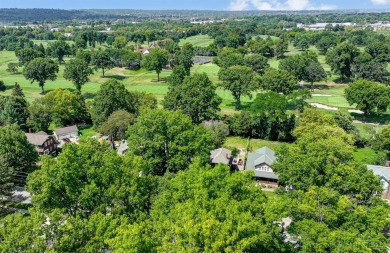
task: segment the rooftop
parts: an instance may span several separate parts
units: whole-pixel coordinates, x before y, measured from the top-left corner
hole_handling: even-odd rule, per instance
[[[75,126],[71,126],[62,128],[55,129],[54,132],[57,136],[60,135],[76,132],[78,132],[78,129],[76,125],[73,125]]]

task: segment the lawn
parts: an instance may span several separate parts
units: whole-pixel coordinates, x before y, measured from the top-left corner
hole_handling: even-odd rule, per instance
[[[214,39],[213,39],[207,35],[195,35],[197,36],[193,36],[180,40],[179,45],[179,46],[183,46],[186,43],[190,43],[195,47],[206,47],[213,43]]]
[[[386,153],[382,151],[376,151],[370,148],[360,148],[362,149],[357,149],[353,154],[355,160],[360,163],[363,164],[372,164],[376,165],[379,161],[379,165],[384,165],[380,163],[381,159],[382,158],[386,157]]]
[[[263,147],[266,146],[271,149],[276,150],[283,145],[289,145],[291,144],[281,142],[271,141],[259,139],[251,139],[240,137],[228,137],[224,145],[224,147],[229,148],[246,149],[250,149],[252,147],[253,150],[255,150]]]

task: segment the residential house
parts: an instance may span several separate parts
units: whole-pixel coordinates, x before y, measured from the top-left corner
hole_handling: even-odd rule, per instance
[[[141,53],[142,55],[146,55],[150,53],[149,49],[141,48],[143,49],[134,50],[137,52]]]
[[[68,139],[73,138],[77,139],[79,135],[78,134],[78,129],[76,125],[73,125],[75,126],[71,126],[62,128],[55,129],[54,132],[53,130],[55,138],[59,141],[60,141],[66,138]]]
[[[35,133],[25,133],[26,136],[29,143],[35,146],[37,152],[41,155],[55,154],[57,151],[57,146],[56,141],[54,137],[42,131],[41,132]]]
[[[384,199],[390,200],[390,163],[388,162],[387,161],[386,166],[368,165],[367,166],[368,169],[373,171],[374,175],[376,175],[380,177],[382,183],[383,191],[382,196],[380,196]]]
[[[224,148],[221,148],[211,151],[211,154],[209,160],[210,164],[214,166],[218,165],[220,163],[230,166],[231,166],[232,162],[232,151],[229,150]]]
[[[122,141],[119,147],[118,148],[117,153],[120,155],[125,155],[127,153],[128,149],[127,141],[126,140],[122,140]]]
[[[260,183],[271,184],[278,185],[278,175],[273,172],[272,165],[276,161],[275,152],[267,147],[262,147],[264,148],[259,149],[254,152],[249,152],[248,154],[247,161],[245,165],[245,170],[250,171],[254,171],[254,178]]]

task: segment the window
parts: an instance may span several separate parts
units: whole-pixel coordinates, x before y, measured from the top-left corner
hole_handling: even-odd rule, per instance
[[[258,165],[260,166],[256,166],[255,169],[257,171],[269,172],[273,172],[273,171],[269,166],[265,165]]]

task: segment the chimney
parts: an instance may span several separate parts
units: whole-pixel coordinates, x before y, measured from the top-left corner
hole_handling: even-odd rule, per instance
[[[253,151],[253,147],[251,145],[250,150],[251,154]]]
[[[29,128],[29,133],[32,133],[32,128]]]
[[[386,161],[385,166],[386,167],[390,167],[390,161]]]

